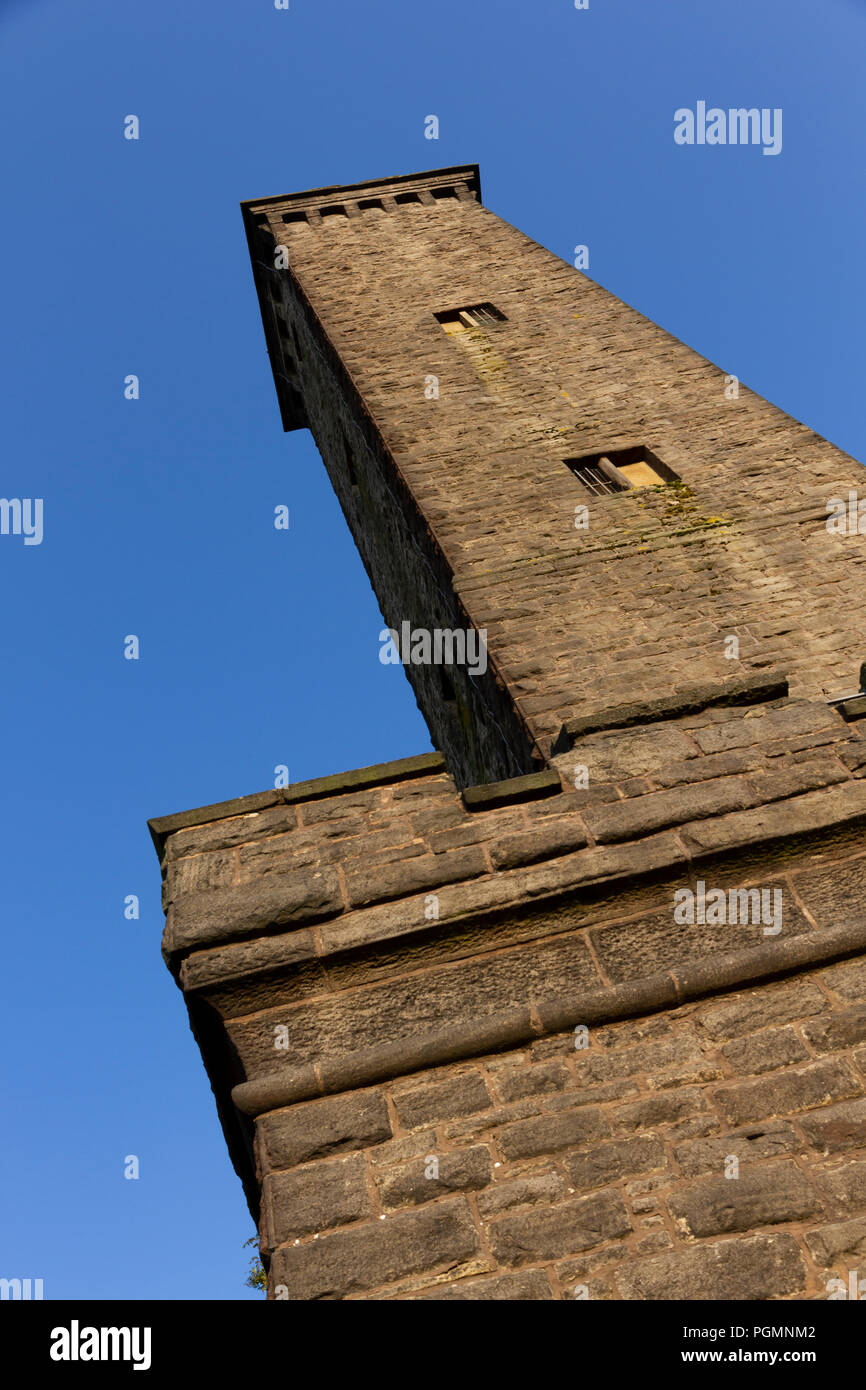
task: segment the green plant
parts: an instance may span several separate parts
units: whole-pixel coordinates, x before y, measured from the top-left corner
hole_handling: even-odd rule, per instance
[[[263,1267],[257,1251],[250,1259],[250,1269],[245,1282],[246,1286],[256,1289],[262,1292],[267,1292],[267,1274]],[[254,1235],[244,1243],[244,1248],[252,1245],[257,1247],[258,1237]]]

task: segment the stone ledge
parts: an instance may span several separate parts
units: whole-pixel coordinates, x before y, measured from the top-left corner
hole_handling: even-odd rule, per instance
[[[706,862],[717,856],[734,851],[742,851],[759,846],[772,849],[782,842],[793,844],[815,838],[822,832],[834,829],[856,829],[866,821],[866,782],[849,781],[844,783],[757,807],[688,823],[678,828],[680,837],[689,857],[697,862]]]
[[[863,718],[866,714],[866,694],[858,694],[835,705],[842,717],[847,721]]]
[[[577,739],[591,733],[662,721],[696,713],[714,706],[750,705],[786,697],[788,693],[788,677],[777,673],[773,675],[757,674],[730,681],[701,684],[685,688],[673,696],[609,707],[566,721],[552,748],[553,756],[570,751]]]
[[[448,771],[441,753],[432,752],[424,754],[292,784],[283,789],[269,790],[198,808],[149,820],[148,826],[160,859],[167,836],[177,831],[286,804],[295,804],[419,777]]]
[[[548,768],[541,771],[496,782],[466,787],[462,794],[463,803],[467,811],[489,810],[524,801],[537,799],[557,794],[562,791],[561,779],[557,770]]]
[[[296,1067],[237,1085],[230,1094],[237,1109],[250,1118],[309,1099],[358,1089],[447,1063],[521,1046],[542,1036],[565,1032],[580,1024],[602,1024],[673,1008],[691,1000],[820,965],[866,951],[866,923],[865,919],[844,926],[754,947],[578,996],[556,999],[533,1007],[504,1011],[456,1027],[452,1025],[392,1043],[371,1047],[333,1060]]]

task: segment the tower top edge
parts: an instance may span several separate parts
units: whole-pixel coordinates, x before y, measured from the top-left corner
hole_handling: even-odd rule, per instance
[[[346,184],[337,184],[295,192],[241,201],[241,207],[245,220],[259,212],[275,206],[288,206],[301,207],[331,201],[341,197],[387,194],[393,190],[424,189],[465,181],[481,202],[480,169],[478,164],[464,164]]]

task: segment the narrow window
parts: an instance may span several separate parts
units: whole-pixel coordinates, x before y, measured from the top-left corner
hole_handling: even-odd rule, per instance
[[[619,483],[607,476],[598,464],[581,464],[576,461],[565,460],[567,464],[572,470],[581,483],[594,495],[610,494],[624,489]]]
[[[473,328],[480,328],[507,321],[505,316],[491,303],[481,304],[433,314],[446,333],[451,334],[463,332]]]
[[[607,453],[563,460],[566,465],[586,488],[594,495],[608,494],[646,487],[662,486],[679,480],[677,475],[644,446],[634,446],[623,450],[612,450]]]

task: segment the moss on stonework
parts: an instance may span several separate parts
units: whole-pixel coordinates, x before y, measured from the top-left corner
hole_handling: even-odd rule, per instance
[[[732,524],[732,519],[721,516],[704,516],[696,512],[697,502],[693,489],[681,480],[677,479],[671,482],[653,486],[644,490],[644,494],[656,494],[665,502],[665,508],[659,519],[663,526],[668,526],[671,522],[688,521],[688,525],[673,532],[674,535],[682,535],[696,529],[704,529]],[[649,497],[644,496],[639,499],[643,507],[649,501]]]

